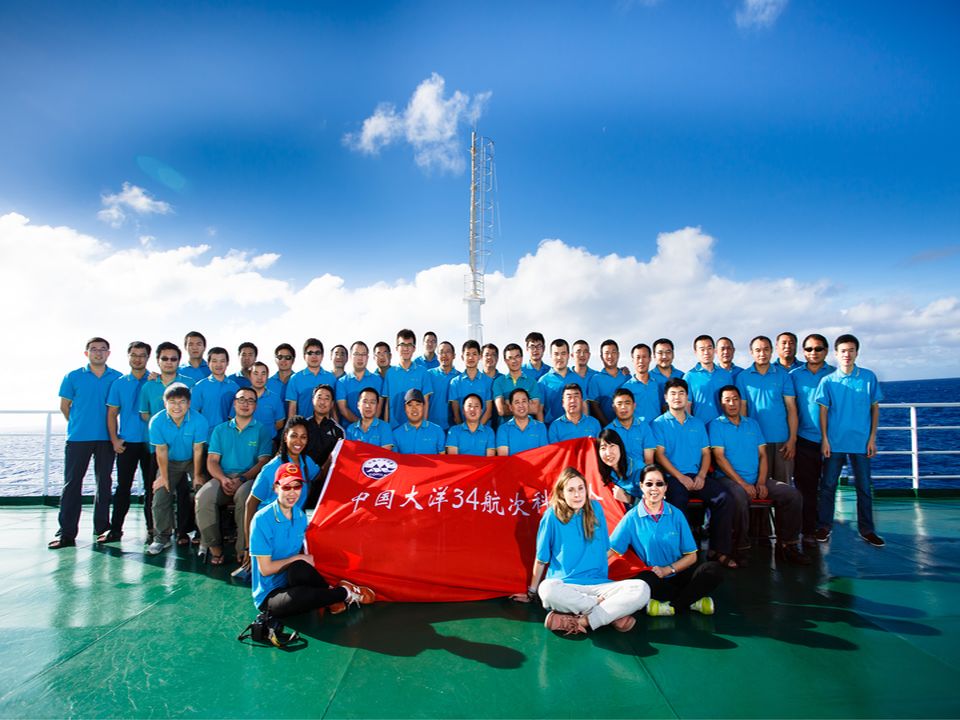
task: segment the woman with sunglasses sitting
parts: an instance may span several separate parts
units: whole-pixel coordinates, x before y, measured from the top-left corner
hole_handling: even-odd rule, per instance
[[[279,618],[325,607],[335,614],[344,612],[349,605],[369,604],[375,601],[374,590],[342,580],[332,587],[314,567],[312,556],[302,552],[307,522],[306,515],[298,505],[304,484],[300,467],[293,463],[284,463],[276,471],[274,486],[277,498],[259,509],[251,522],[250,553],[253,560],[253,598],[258,610]]]
[[[694,610],[707,615],[714,613],[714,603],[709,594],[722,582],[722,568],[718,562],[710,561],[698,564],[697,557],[698,549],[683,513],[665,501],[666,483],[662,472],[658,466],[651,464],[643,467],[639,475],[639,488],[643,497],[620,521],[610,538],[612,550],[622,556],[630,547],[650,568],[636,576],[649,584],[652,598],[647,606],[648,615],[673,615],[676,611]]]

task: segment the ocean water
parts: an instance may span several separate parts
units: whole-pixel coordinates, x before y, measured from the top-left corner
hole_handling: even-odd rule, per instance
[[[0,496],[11,497],[38,496],[44,494],[44,416],[22,416],[17,429],[10,431],[0,430]],[[934,380],[882,382],[885,403],[920,402],[960,402],[960,378]],[[924,480],[925,475],[960,475],[960,455],[930,455],[920,455],[921,488],[960,488],[960,480]],[[919,432],[918,443],[920,451],[960,450],[960,430],[927,429]],[[51,436],[47,495],[59,495],[62,486],[64,434],[60,432]],[[918,426],[960,427],[960,407],[948,408],[918,408]],[[910,455],[881,455],[873,461],[874,476],[909,475],[911,471]],[[879,451],[910,450],[910,433],[905,431],[881,430],[878,434]],[[909,425],[909,410],[883,407],[880,418],[880,427],[905,427]],[[879,488],[911,488],[911,479],[878,479],[873,484]],[[84,493],[91,496],[94,491],[92,462],[84,484]],[[133,492],[143,492],[138,472]],[[36,428],[24,427],[32,421],[36,423]]]

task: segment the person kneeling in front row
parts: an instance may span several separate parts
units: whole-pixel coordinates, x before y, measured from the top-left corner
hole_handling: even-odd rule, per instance
[[[251,526],[250,553],[253,559],[253,599],[258,610],[280,618],[326,607],[334,614],[343,613],[349,605],[370,604],[376,600],[374,590],[342,580],[332,587],[314,567],[312,556],[301,552],[307,525],[306,515],[297,505],[303,486],[303,479],[300,468],[295,463],[285,463],[277,469],[274,486],[278,498],[259,510],[254,517]]]
[[[652,598],[647,605],[648,615],[673,615],[675,611],[694,610],[706,615],[714,614],[714,603],[709,594],[722,582],[722,566],[714,560],[697,565],[697,547],[683,513],[665,501],[666,483],[662,472],[657,465],[647,465],[641,470],[639,485],[643,497],[622,519],[610,537],[611,550],[622,556],[630,547],[650,568],[636,576],[649,585]]]
[[[544,624],[550,630],[561,631],[566,635],[580,634],[610,624],[623,633],[632,629],[636,622],[633,613],[643,608],[650,596],[649,586],[641,580],[610,581],[608,574],[609,537],[602,507],[598,501],[590,499],[585,479],[576,469],[569,467],[562,471],[552,490],[548,508],[542,516],[538,532],[536,554],[528,595],[514,595],[515,600],[526,601],[534,592],[538,592],[545,609],[550,609]],[[539,582],[549,564],[547,578]]]

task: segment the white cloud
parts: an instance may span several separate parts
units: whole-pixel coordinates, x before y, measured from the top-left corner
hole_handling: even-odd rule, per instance
[[[789,0],[742,0],[735,15],[737,25],[742,28],[765,28],[773,25],[786,7]]]
[[[467,265],[441,265],[423,269],[411,279],[353,287],[342,278],[324,273],[299,287],[270,274],[279,256],[273,253],[254,255],[237,250],[214,256],[206,244],[161,249],[156,240],[121,249],[70,228],[34,224],[21,214],[0,215],[0,305],[25,310],[8,313],[4,329],[23,352],[0,354],[0,374],[18,379],[4,388],[3,408],[54,407],[62,373],[83,363],[82,348],[89,335],[104,335],[114,344],[113,366],[125,368],[124,347],[132,339],[181,341],[185,331],[198,327],[212,343],[235,349],[241,340],[254,340],[266,358],[277,343],[287,341],[297,346],[309,335],[317,335],[329,346],[358,339],[393,342],[397,328],[431,329],[458,345],[464,339],[466,310],[461,300]],[[655,244],[635,240],[628,255],[599,255],[556,239],[545,240],[521,259],[511,274],[493,273],[486,276],[485,339],[503,345],[537,328],[549,338],[588,339],[597,355],[599,341],[612,336],[626,352],[632,344],[665,335],[676,340],[680,368],[694,364],[690,343],[700,332],[731,336],[739,348],[738,361],[747,363],[746,345],[751,336],[790,329],[801,335],[817,330],[831,337],[850,330],[862,338],[864,364],[877,370],[882,379],[960,376],[960,299],[948,296],[918,307],[907,296],[843,305],[829,280],[809,283],[786,277],[737,280],[716,273],[713,257],[723,246],[697,227],[660,234]]]
[[[445,79],[436,72],[419,84],[403,112],[398,112],[392,103],[380,103],[372,115],[364,120],[360,132],[346,134],[342,140],[349,147],[364,154],[376,155],[383,148],[396,141],[405,141],[413,147],[415,160],[419,167],[455,173],[461,173],[465,166],[464,153],[457,136],[460,126],[477,123],[492,93],[486,92],[469,95],[456,90],[449,98],[445,98]]]
[[[127,218],[128,211],[141,215],[152,214],[168,214],[172,212],[172,208],[168,203],[153,199],[144,189],[124,181],[120,193],[102,195],[101,200],[104,207],[98,213],[98,218],[116,228],[121,226]]]

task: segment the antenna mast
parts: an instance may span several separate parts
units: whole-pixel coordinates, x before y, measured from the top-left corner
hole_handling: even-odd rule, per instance
[[[495,199],[494,144],[491,139],[481,136],[474,129],[471,141],[471,180],[469,226],[469,258],[470,274],[465,276],[465,286],[464,301],[467,305],[467,337],[483,344],[483,327],[481,319],[481,306],[485,303],[484,280],[486,264],[494,234],[494,205]]]

